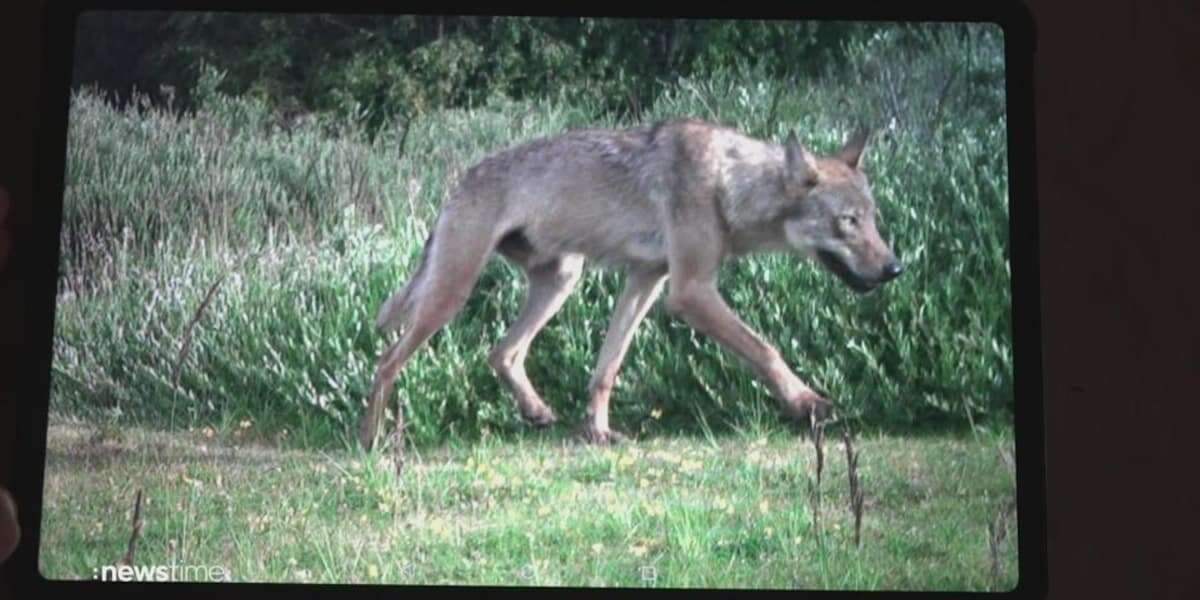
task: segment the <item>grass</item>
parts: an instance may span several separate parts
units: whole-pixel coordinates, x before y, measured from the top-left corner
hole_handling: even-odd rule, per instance
[[[222,566],[239,582],[293,582],[418,584],[825,589],[981,590],[1011,589],[1016,581],[1015,535],[998,545],[998,565],[992,563],[988,527],[1014,492],[1014,476],[1001,454],[1011,450],[1011,434],[861,437],[859,475],[866,490],[862,547],[854,548],[843,450],[833,437],[827,442],[820,527],[814,527],[808,498],[814,457],[812,446],[786,434],[757,432],[715,437],[653,436],[613,449],[574,444],[555,431],[443,447],[418,453],[398,479],[376,453],[282,449],[248,420],[228,428],[204,427],[184,433],[104,428],[58,419],[50,430],[41,561],[41,572],[50,579],[90,579],[95,568],[116,563],[126,550],[136,488],[144,490],[143,523],[134,564]],[[657,580],[644,582],[642,567],[654,567]]]

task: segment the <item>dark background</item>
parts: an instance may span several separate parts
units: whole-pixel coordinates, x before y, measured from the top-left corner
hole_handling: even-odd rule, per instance
[[[1200,230],[1200,2],[1193,0],[1087,2],[1080,0],[1030,0],[1037,33],[1035,85],[1041,235],[1045,390],[1047,503],[1050,598],[1200,598],[1197,468],[1197,400],[1200,388],[1199,245],[1192,239]],[[24,228],[29,220],[40,79],[40,0],[0,7],[0,180],[15,196],[7,227]],[[0,352],[7,357],[20,352],[24,343],[18,311],[23,286],[6,271],[0,278]],[[12,397],[8,383],[17,375],[4,362],[0,372],[0,481],[10,483],[14,456],[15,404],[34,400]],[[11,593],[0,583],[0,599]]]

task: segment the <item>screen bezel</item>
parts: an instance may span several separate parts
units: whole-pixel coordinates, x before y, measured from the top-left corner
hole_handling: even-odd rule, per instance
[[[909,597],[1044,597],[1047,587],[1045,520],[1044,445],[1038,212],[1036,204],[1032,80],[1034,37],[1032,18],[1026,8],[1015,1],[962,3],[938,0],[898,3],[855,0],[767,9],[758,8],[657,10],[644,5],[634,9],[609,8],[569,13],[532,10],[495,10],[489,14],[509,16],[574,16],[660,18],[750,18],[869,21],[992,23],[1001,27],[1005,36],[1006,105],[1008,113],[1009,223],[1013,341],[1014,436],[1017,479],[1018,585],[1012,591],[995,593],[883,591],[805,591],[801,593],[849,597],[900,594]],[[17,372],[26,375],[13,385],[14,396],[24,400],[18,408],[17,462],[13,491],[21,508],[22,545],[5,566],[17,587],[35,594],[110,591],[124,596],[161,593],[203,595],[217,589],[215,584],[177,583],[152,585],[47,580],[38,571],[50,384],[69,102],[76,20],[86,11],[143,10],[304,13],[473,15],[481,12],[427,4],[398,6],[379,1],[338,4],[307,1],[285,3],[262,0],[204,2],[159,2],[72,0],[47,7],[35,193],[33,228],[13,234],[16,276],[26,282],[23,320],[27,336]],[[301,593],[313,596],[395,593],[400,590],[435,592],[466,589],[498,593],[556,592],[601,593],[622,588],[459,588],[422,586],[261,584],[244,583],[221,587],[219,593],[252,596]],[[627,591],[702,594],[713,590],[632,590]],[[774,590],[737,590],[741,593],[783,594]]]

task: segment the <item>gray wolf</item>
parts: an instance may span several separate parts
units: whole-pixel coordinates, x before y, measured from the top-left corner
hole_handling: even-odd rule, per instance
[[[863,129],[832,156],[816,156],[793,135],[781,145],[746,136],[733,129],[696,120],[677,120],[624,130],[578,130],[536,140],[488,156],[469,170],[444,202],[413,278],[380,307],[376,327],[402,333],[379,359],[368,406],[359,426],[360,443],[373,447],[383,409],[402,366],[422,344],[460,310],[489,257],[496,252],[522,269],[528,281],[527,298],[513,325],[489,353],[489,363],[510,391],[524,419],[541,427],[556,422],[556,416],[531,384],[523,366],[533,338],[560,308],[577,283],[587,260],[626,271],[626,282],[611,319],[588,390],[587,415],[579,433],[589,442],[605,444],[622,438],[609,426],[608,407],[620,366],[635,331],[669,280],[665,308],[745,361],[763,381],[789,417],[826,420],[833,406],[792,373],[779,352],[732,312],[717,290],[717,272],[724,260],[758,252],[783,251],[814,259],[857,292],[867,292],[897,277],[904,268],[876,228],[877,208],[861,166],[870,133]],[[401,459],[403,426],[398,409],[394,450]]]

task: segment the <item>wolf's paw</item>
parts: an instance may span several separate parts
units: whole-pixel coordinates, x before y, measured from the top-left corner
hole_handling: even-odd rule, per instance
[[[787,416],[800,424],[822,423],[832,419],[834,406],[832,402],[813,392],[808,391],[783,404]]]
[[[548,406],[542,405],[542,406],[527,408],[523,406],[519,409],[524,420],[535,427],[542,428],[552,425],[558,421],[557,417],[552,410]]]
[[[587,443],[602,446],[608,446],[628,442],[629,440],[628,436],[612,429],[599,429],[590,424],[585,424],[578,430],[577,434],[578,438]]]

